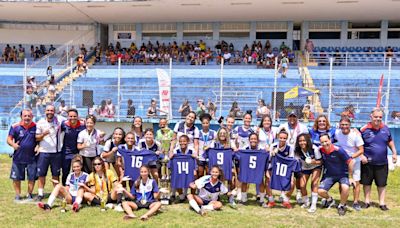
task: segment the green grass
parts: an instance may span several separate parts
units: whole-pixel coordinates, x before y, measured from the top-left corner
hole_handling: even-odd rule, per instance
[[[400,223],[400,169],[390,173],[387,194],[387,204],[391,211],[383,212],[376,208],[371,208],[360,212],[350,211],[343,217],[338,217],[336,209],[318,209],[315,214],[310,214],[298,206],[291,210],[280,208],[264,209],[254,204],[247,206],[240,206],[237,211],[225,206],[221,211],[208,213],[207,217],[201,217],[190,210],[188,204],[181,204],[164,207],[163,211],[146,222],[138,220],[123,221],[123,214],[112,211],[100,212],[100,208],[84,207],[79,213],[75,214],[70,211],[62,214],[57,207],[50,212],[41,211],[33,204],[13,204],[14,193],[11,180],[9,178],[11,159],[6,155],[0,155],[0,227],[69,227],[87,226],[110,227],[126,227],[131,226],[150,227],[182,227],[193,226],[198,227],[202,226],[211,227],[265,227],[269,226],[278,227],[344,227],[358,227],[362,226],[369,227],[394,227]],[[337,185],[333,189],[335,199],[338,199]],[[49,193],[52,189],[48,181],[45,192]],[[374,188],[373,201],[377,201],[376,189]],[[26,194],[26,183],[23,183],[23,194]],[[141,210],[135,214],[141,216],[145,210]],[[60,200],[56,200],[55,206],[60,205]],[[250,200],[254,202],[255,198]]]

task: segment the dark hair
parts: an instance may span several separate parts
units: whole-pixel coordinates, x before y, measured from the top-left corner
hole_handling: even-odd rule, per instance
[[[308,152],[312,151],[313,144],[312,144],[310,135],[307,133],[302,133],[297,136],[295,146],[295,155],[301,158],[302,152],[301,148],[299,144],[299,138],[303,136],[307,144],[306,151]]]
[[[215,168],[218,169],[219,173],[218,180],[222,181],[221,182],[225,181],[223,170],[220,166],[216,165],[215,165],[210,168],[210,172],[211,174],[211,170]]]
[[[330,135],[327,133],[322,133],[321,135],[320,133],[319,139],[323,137],[323,136],[327,136],[329,140],[330,139],[331,139]]]
[[[258,141],[259,139],[259,137],[257,133],[254,132],[250,133],[248,138],[249,138],[250,141],[251,136],[255,135],[257,138]]]
[[[153,133],[154,136],[154,132],[152,128],[146,128],[143,133],[143,134],[147,134],[145,133],[149,132]]]
[[[119,127],[115,127],[117,128],[114,128],[113,132],[105,141],[112,139],[113,139],[113,135],[116,130],[121,130],[122,132],[122,138],[120,144],[125,144],[125,139],[124,139],[126,135],[126,134],[123,128]]]
[[[208,119],[210,121],[212,118],[210,114],[206,113],[202,114],[200,117],[200,119],[201,123],[204,119]]]
[[[287,135],[288,136],[289,136],[288,132],[284,129],[282,129],[278,132],[277,136],[278,135],[282,133]]]
[[[132,126],[131,130],[134,131],[134,123],[136,119],[140,119],[142,123],[140,127],[140,132],[143,133],[143,121],[141,117],[139,116],[135,116],[133,119]]]
[[[346,122],[351,123],[350,117],[349,119],[347,116],[343,116],[340,120],[339,122]]]
[[[71,108],[67,110],[67,113],[71,112],[75,112],[78,116],[79,115],[77,109],[73,108]]]
[[[188,136],[184,134],[185,135],[181,135],[179,138],[179,141],[181,138],[185,138],[189,143],[190,140]]]
[[[192,111],[190,111],[187,115],[187,116],[192,113],[192,115],[193,113],[195,117],[193,118],[196,119],[197,117],[197,116],[196,112]]]
[[[269,119],[271,123],[271,128],[272,126],[272,119],[270,115],[263,115],[263,116],[259,125],[260,128],[263,128],[263,123],[266,118],[268,118]]]
[[[135,182],[134,181],[134,186],[136,190],[139,190],[142,179],[140,175],[139,175]],[[143,168],[146,168],[149,174],[149,178],[151,179],[152,178],[151,175],[150,167],[147,165],[142,165],[139,170]]]

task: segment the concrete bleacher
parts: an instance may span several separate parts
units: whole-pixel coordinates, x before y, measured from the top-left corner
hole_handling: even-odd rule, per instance
[[[340,119],[340,114],[346,106],[353,105],[358,110],[356,114],[356,119],[368,120],[371,109],[376,106],[376,103],[380,79],[381,75],[384,74],[384,80],[382,92],[383,96],[381,106],[385,105],[385,94],[387,90],[387,83],[388,73],[387,69],[336,69],[333,71],[332,90],[332,106],[334,115],[330,116],[335,120]],[[327,111],[329,104],[329,69],[311,68],[310,73],[313,78],[316,88],[320,90],[320,97],[323,108]],[[389,112],[396,110],[400,110],[400,104],[398,101],[398,97],[400,97],[400,70],[396,69],[391,71],[391,87],[389,99]]]

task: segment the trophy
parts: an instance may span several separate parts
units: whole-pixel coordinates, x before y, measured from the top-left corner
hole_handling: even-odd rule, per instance
[[[161,187],[160,190],[160,198],[161,204],[166,205],[170,204],[169,203],[169,178],[167,165],[168,161],[168,156],[164,156],[164,159],[161,160],[161,166],[162,164],[161,171],[161,177],[162,175],[160,182]]]
[[[61,205],[61,210],[59,210],[63,213],[67,212],[66,211],[66,207],[67,203],[65,198],[63,198]]]

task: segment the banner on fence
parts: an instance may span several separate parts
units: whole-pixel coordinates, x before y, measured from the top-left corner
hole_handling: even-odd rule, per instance
[[[171,78],[170,76],[165,70],[161,69],[156,69],[157,73],[159,88],[160,106],[160,110],[162,110],[161,115],[167,115],[171,120],[172,116],[172,112],[171,93]]]

